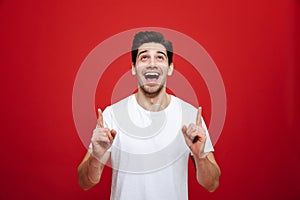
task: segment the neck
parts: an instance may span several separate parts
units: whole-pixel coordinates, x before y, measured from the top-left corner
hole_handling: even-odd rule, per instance
[[[160,111],[164,109],[169,105],[170,101],[171,98],[169,94],[166,93],[166,91],[165,86],[161,91],[161,92],[154,96],[152,96],[145,94],[140,88],[135,95],[137,101],[140,106],[149,111],[156,112]]]

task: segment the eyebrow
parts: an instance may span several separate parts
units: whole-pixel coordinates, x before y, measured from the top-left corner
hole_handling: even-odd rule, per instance
[[[139,52],[137,56],[138,56],[150,50],[144,50],[140,52]],[[155,53],[159,53],[162,54],[167,57],[167,55],[162,51],[158,51]]]

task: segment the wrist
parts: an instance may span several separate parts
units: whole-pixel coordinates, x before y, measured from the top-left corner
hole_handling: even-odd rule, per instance
[[[199,153],[201,154],[194,157],[199,161],[203,161],[207,159],[209,157],[207,157],[209,153],[210,152],[202,152],[204,153]]]
[[[204,152],[200,154],[199,157],[201,159],[206,159],[209,153],[210,152]]]
[[[93,151],[90,152],[90,156],[91,154],[90,158],[91,157],[96,161],[101,162],[103,155],[104,157],[105,152],[101,152],[97,151],[99,152],[93,150]]]

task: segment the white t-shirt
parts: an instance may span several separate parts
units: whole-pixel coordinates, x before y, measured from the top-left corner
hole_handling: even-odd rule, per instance
[[[188,199],[187,175],[188,167],[188,160],[190,151],[185,142],[181,129],[183,125],[188,125],[195,122],[197,113],[197,109],[191,105],[172,95],[168,107],[158,112],[151,112],[144,109],[137,103],[135,95],[132,95],[106,108],[103,113],[104,122],[106,127],[116,130],[117,134],[110,149],[111,153],[111,166],[113,170],[111,194],[111,200],[166,200],[170,199],[175,200],[183,200]],[[207,131],[207,138],[205,146],[205,152],[209,152],[214,150]],[[207,130],[204,120],[202,120],[202,126]]]

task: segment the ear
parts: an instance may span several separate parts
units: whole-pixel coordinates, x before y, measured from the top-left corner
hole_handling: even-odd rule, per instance
[[[173,72],[174,66],[172,62],[169,66],[168,71],[167,75],[168,73],[168,76],[171,76]]]
[[[132,75],[136,75],[136,70],[134,64],[132,62]]]

